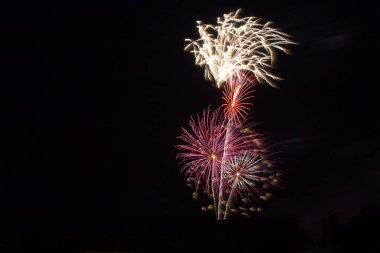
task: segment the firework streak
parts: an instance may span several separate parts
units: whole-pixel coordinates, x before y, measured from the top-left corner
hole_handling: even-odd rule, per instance
[[[190,130],[182,128],[183,133],[179,138],[183,143],[177,146],[179,151],[178,156],[184,174],[187,178],[188,186],[194,189],[193,198],[199,200],[206,205],[202,206],[202,211],[211,211],[215,213],[217,219],[228,219],[231,213],[240,214],[246,217],[251,217],[253,213],[262,211],[261,202],[267,200],[272,196],[270,190],[279,185],[281,173],[273,168],[274,162],[267,159],[271,154],[263,143],[263,138],[253,130],[254,125],[247,122],[247,116],[252,105],[249,101],[252,97],[253,90],[255,83],[267,83],[273,87],[280,78],[270,72],[273,67],[276,51],[289,52],[284,46],[294,44],[288,35],[272,27],[270,22],[264,23],[259,19],[252,17],[240,18],[240,10],[225,15],[217,20],[217,25],[204,24],[197,20],[200,38],[195,40],[187,39],[188,44],[184,51],[190,51],[195,57],[195,64],[205,69],[205,78],[215,83],[216,87],[223,89],[223,105],[215,110],[208,108],[190,120]]]

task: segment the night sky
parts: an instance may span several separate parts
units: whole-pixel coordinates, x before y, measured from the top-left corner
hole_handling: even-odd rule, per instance
[[[178,166],[175,149],[182,126],[187,126],[190,117],[209,105],[218,106],[221,102],[221,92],[204,79],[202,69],[194,65],[194,56],[183,51],[185,37],[197,38],[196,19],[214,24],[216,17],[239,8],[244,8],[243,16],[255,16],[274,21],[275,25],[291,35],[299,45],[291,46],[292,56],[279,54],[275,72],[286,80],[279,82],[279,90],[264,84],[257,86],[252,101],[254,108],[250,115],[258,125],[258,131],[266,135],[280,153],[278,168],[285,172],[284,188],[275,192],[275,197],[265,208],[264,213],[250,221],[239,220],[228,223],[238,233],[268,226],[281,230],[282,224],[290,221],[314,239],[321,235],[321,221],[335,211],[344,220],[359,214],[364,206],[380,206],[379,94],[376,90],[379,85],[379,9],[374,1],[146,1],[83,1],[79,3],[39,2],[31,1],[2,3],[0,9],[0,128],[0,244],[10,248],[22,241],[31,243],[38,240],[37,246],[69,241],[79,247],[108,248],[116,239],[121,248],[128,249],[122,238],[129,242],[146,241],[148,229],[150,241],[166,230],[169,238],[175,231],[177,238],[194,238],[195,234],[208,235],[204,228],[217,231],[220,225],[211,214],[202,213],[200,204],[193,200]]]

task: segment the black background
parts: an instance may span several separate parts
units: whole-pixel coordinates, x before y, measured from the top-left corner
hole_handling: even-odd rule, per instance
[[[378,85],[379,63],[379,9],[375,1],[137,1],[125,1],[27,2],[2,3],[0,9],[0,69],[1,73],[0,96],[0,248],[5,252],[22,252],[34,249],[59,252],[82,252],[86,250],[118,249],[154,252],[159,251],[190,252],[199,251],[258,252],[288,251],[345,252],[349,249],[359,251],[379,249],[379,189],[380,169]],[[251,220],[216,222],[213,216],[202,213],[199,204],[193,200],[177,165],[175,147],[181,126],[187,126],[190,117],[209,105],[218,106],[221,102],[221,92],[203,78],[203,70],[195,66],[193,56],[183,51],[185,37],[197,38],[196,20],[214,23],[217,16],[243,7],[243,16],[256,16],[273,21],[300,44],[291,48],[294,55],[279,55],[276,72],[286,80],[279,82],[279,90],[263,84],[258,86],[253,101],[254,110],[251,115],[259,128],[281,151],[281,168],[286,174],[285,186],[259,216]],[[327,219],[336,223],[330,234],[322,228]],[[360,225],[346,232],[352,222]]]

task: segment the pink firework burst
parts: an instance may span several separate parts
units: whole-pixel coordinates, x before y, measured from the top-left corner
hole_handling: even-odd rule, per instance
[[[204,110],[201,115],[198,114],[194,120],[193,116],[190,121],[190,132],[182,127],[183,133],[179,138],[186,144],[177,145],[177,148],[182,151],[178,155],[177,157],[182,160],[182,171],[189,177],[195,177],[195,185],[198,187],[200,183],[206,183],[206,188],[209,193],[210,191],[210,184],[218,179],[221,158],[223,154],[225,130],[225,120],[222,114],[217,110],[213,112],[209,108]]]
[[[197,190],[200,185],[205,185],[205,189],[209,196],[213,196],[214,206],[218,205],[216,197],[219,191],[221,170],[222,163],[230,157],[255,148],[256,144],[252,140],[252,132],[244,131],[240,126],[234,125],[230,125],[227,132],[227,120],[224,116],[224,113],[219,109],[213,111],[209,108],[204,110],[202,114],[198,115],[190,120],[190,131],[182,128],[183,132],[179,138],[185,143],[176,146],[180,151],[177,157],[181,160],[182,170],[188,178],[193,178]],[[226,147],[228,147],[228,154],[225,153]],[[228,139],[226,137],[228,131]]]

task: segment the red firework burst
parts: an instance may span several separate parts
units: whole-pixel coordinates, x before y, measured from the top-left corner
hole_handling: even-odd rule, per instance
[[[253,104],[248,101],[253,97],[252,95],[253,91],[252,86],[254,79],[253,75],[248,75],[243,74],[242,76],[230,78],[224,86],[223,95],[224,104],[221,106],[224,108],[224,112],[227,118],[236,123],[239,123],[248,115],[249,107]]]

